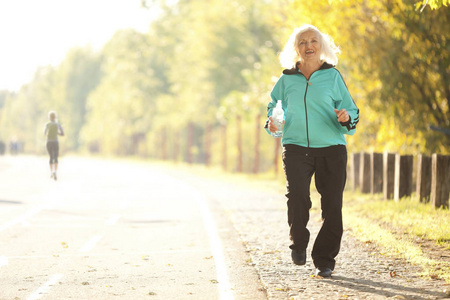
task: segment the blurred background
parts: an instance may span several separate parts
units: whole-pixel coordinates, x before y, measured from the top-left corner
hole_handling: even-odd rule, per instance
[[[293,29],[307,23],[312,24],[332,37],[341,50],[337,67],[343,75],[352,96],[360,109],[361,120],[354,136],[348,138],[349,151],[388,151],[406,154],[450,154],[450,11],[448,0],[422,1],[381,0],[371,1],[329,0],[304,1],[284,0],[229,0],[53,1],[38,1],[2,2],[0,69],[0,153],[46,154],[44,131],[48,111],[55,110],[67,135],[60,142],[61,154],[128,156],[219,166],[233,172],[263,173],[272,170],[279,150],[279,142],[263,131],[269,94],[282,69],[278,60],[278,55]]]

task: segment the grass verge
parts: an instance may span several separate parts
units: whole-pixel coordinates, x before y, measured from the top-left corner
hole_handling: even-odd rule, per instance
[[[383,254],[402,258],[415,265],[420,266],[423,270],[422,275],[433,279],[440,278],[450,284],[450,209],[435,209],[429,204],[420,203],[412,197],[403,198],[400,202],[384,201],[380,195],[363,195],[346,191],[345,195],[344,212],[345,224],[357,238],[364,242],[375,243]]]

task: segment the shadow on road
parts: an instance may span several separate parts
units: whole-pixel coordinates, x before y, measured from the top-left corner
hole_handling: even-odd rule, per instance
[[[341,276],[333,276],[331,280],[325,280],[322,282],[332,285],[344,287],[353,289],[360,292],[370,293],[388,297],[403,296],[408,293],[408,298],[412,292],[413,293],[418,294],[409,299],[417,299],[419,300],[424,299],[429,299],[429,296],[433,296],[437,297],[442,298],[446,296],[442,291],[442,293],[434,291],[426,290],[422,288],[418,288],[410,287],[402,285],[393,284],[382,282],[377,282],[372,280],[364,279],[359,279]]]
[[[14,205],[20,204],[24,204],[20,201],[10,200],[1,200],[0,198],[0,204],[16,204]]]

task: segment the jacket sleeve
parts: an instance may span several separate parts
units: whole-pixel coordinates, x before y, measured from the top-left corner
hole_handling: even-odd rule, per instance
[[[340,110],[345,108],[349,115],[349,120],[346,122],[340,122],[342,129],[341,128],[342,133],[349,135],[353,135],[356,131],[356,126],[359,121],[359,109],[356,105],[351,96],[343,79],[341,74],[338,71],[337,82],[337,94],[338,92],[337,98],[340,100],[335,101],[336,109]]]
[[[272,114],[273,109],[275,108],[278,100],[282,100],[283,103],[284,101],[284,92],[283,75],[281,75],[277,82],[274,86],[270,94],[271,99],[267,107],[267,118],[264,127],[267,133],[271,135],[271,133],[268,128],[269,118]]]

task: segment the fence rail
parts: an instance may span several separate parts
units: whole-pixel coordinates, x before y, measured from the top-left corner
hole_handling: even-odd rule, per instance
[[[359,189],[363,193],[370,193],[372,194],[383,193],[384,199],[389,200],[400,201],[403,197],[412,195],[415,188],[415,196],[420,202],[429,203],[437,208],[442,207],[449,209],[450,177],[450,156],[434,154],[430,156],[420,155],[415,156],[384,152],[380,153],[371,152],[371,153],[362,152],[358,153],[351,153],[349,164],[349,179],[353,190]]]

